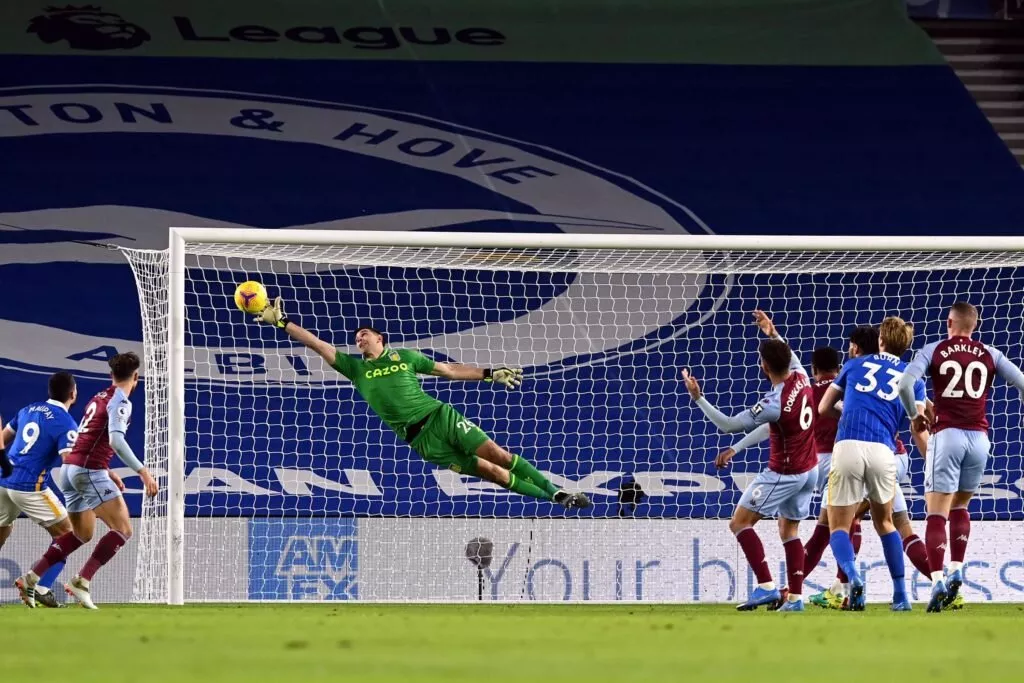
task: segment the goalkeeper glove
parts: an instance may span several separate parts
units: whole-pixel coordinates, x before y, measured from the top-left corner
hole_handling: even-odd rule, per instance
[[[7,456],[6,449],[0,448],[0,474],[5,478],[10,476],[13,472],[13,466]]]
[[[259,316],[255,318],[255,321],[275,326],[284,329],[290,321],[283,312],[283,303],[281,297],[276,297],[273,303],[265,307]]]
[[[488,382],[494,382],[502,385],[509,390],[513,390],[517,388],[521,385],[523,377],[523,370],[518,368],[510,368],[502,366],[494,369],[485,370],[484,380]]]

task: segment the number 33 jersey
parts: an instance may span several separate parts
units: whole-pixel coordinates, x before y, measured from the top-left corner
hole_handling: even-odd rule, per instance
[[[846,363],[832,386],[843,392],[843,406],[836,441],[853,440],[885,444],[891,449],[895,449],[895,436],[907,413],[899,399],[899,383],[908,364],[887,352],[855,358]],[[923,404],[925,400],[925,387],[923,381],[918,380],[915,384],[915,402]]]
[[[932,381],[936,419],[934,433],[949,428],[987,432],[989,425],[987,418],[987,400],[995,375],[1000,373],[1002,364],[1011,365],[1001,352],[976,340],[961,336],[956,336],[941,341],[927,344],[915,357],[909,369],[917,376],[929,375]]]
[[[132,406],[124,392],[116,386],[112,385],[94,396],[86,406],[83,418],[78,430],[78,436],[69,455],[65,460],[66,464],[79,466],[88,469],[107,470],[114,453],[108,436],[113,432],[126,433],[131,418]]]
[[[8,452],[14,468],[10,477],[0,479],[0,487],[25,492],[42,490],[48,471],[61,464],[60,453],[69,450],[75,441],[77,426],[62,403],[52,400],[31,404],[20,410],[15,418],[8,424],[16,435]]]

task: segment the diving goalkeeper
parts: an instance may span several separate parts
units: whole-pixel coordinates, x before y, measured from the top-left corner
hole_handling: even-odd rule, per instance
[[[588,508],[592,504],[584,493],[570,493],[555,486],[524,458],[510,453],[495,443],[487,434],[452,407],[425,393],[416,374],[427,374],[454,380],[477,380],[497,383],[510,390],[519,388],[523,375],[522,369],[503,367],[484,369],[466,365],[436,362],[414,349],[394,349],[386,345],[385,335],[372,327],[362,326],[356,330],[355,343],[362,357],[347,355],[287,318],[282,309],[282,301],[279,297],[255,320],[284,329],[291,338],[316,352],[328,365],[351,380],[356,390],[378,417],[415,451],[431,464],[492,482],[520,494],[554,502],[567,509]]]

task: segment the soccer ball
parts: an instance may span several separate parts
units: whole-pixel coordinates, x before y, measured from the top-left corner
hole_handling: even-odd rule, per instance
[[[234,301],[236,305],[241,311],[251,314],[259,314],[268,304],[268,295],[266,290],[261,283],[253,281],[247,281],[237,286],[234,295]]]

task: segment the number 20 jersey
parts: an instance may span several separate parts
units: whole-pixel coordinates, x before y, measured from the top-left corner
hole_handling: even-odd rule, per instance
[[[999,363],[1005,359],[999,351],[980,342],[963,336],[957,336],[926,345],[915,358],[913,364],[917,369],[926,370],[932,381],[936,419],[933,431],[937,432],[949,428],[987,432],[989,425],[987,418],[987,400]]]
[[[891,449],[895,449],[895,436],[906,414],[898,396],[898,386],[907,364],[895,356],[885,353],[857,357],[846,363],[832,385],[843,392],[842,416],[839,423],[836,441],[853,440],[885,444]],[[924,383],[919,381],[915,383],[915,401],[924,402]]]

